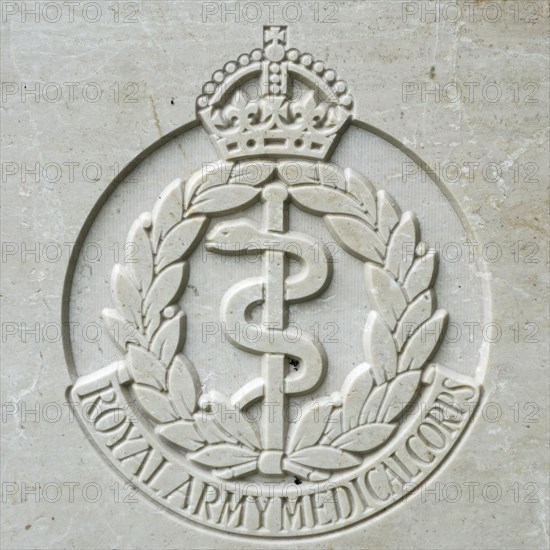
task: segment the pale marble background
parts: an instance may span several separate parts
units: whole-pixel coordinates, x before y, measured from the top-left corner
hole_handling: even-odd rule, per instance
[[[93,449],[62,403],[70,380],[53,323],[60,323],[62,287],[70,250],[63,244],[74,242],[83,221],[119,167],[161,137],[194,118],[194,101],[201,83],[228,60],[259,45],[262,25],[270,23],[269,5],[260,2],[240,2],[241,22],[211,2],[148,1],[129,3],[97,2],[102,11],[96,23],[94,8],[82,15],[82,1],[70,21],[69,7],[63,7],[58,23],[53,8],[39,15],[12,13],[15,3],[5,2],[2,5],[2,547],[21,548],[546,548],[548,546],[548,3],[536,1],[471,2],[459,23],[444,1],[439,6],[439,22],[425,12],[432,2],[301,2],[302,19],[289,25],[292,45],[327,61],[348,83],[356,100],[356,117],[392,135],[414,151],[431,167],[478,162],[473,178],[447,178],[447,188],[476,232],[479,245],[496,242],[502,251],[502,259],[488,265],[493,320],[502,327],[502,339],[489,346],[484,415],[478,415],[449,461],[432,477],[428,487],[453,499],[457,483],[463,492],[458,502],[446,502],[432,493],[414,495],[376,519],[317,539],[262,545],[259,540],[232,539],[174,518],[138,495],[122,502],[130,494],[122,480]],[[421,97],[420,90],[456,80],[472,84],[462,101]],[[56,86],[44,87],[48,83],[58,83],[63,93],[59,101],[21,94],[39,84],[41,92],[55,97]],[[99,102],[84,101],[85,83],[95,83],[104,91]],[[46,176],[20,173],[52,162],[63,167],[58,181],[50,164]],[[97,503],[87,501],[82,488],[88,483],[99,484],[103,494]],[[295,10],[272,4],[274,24],[295,16]],[[251,21],[255,7],[243,12],[248,3],[262,8],[257,24]],[[83,175],[85,163],[98,163],[101,173],[94,179],[93,166]],[[502,166],[502,178],[493,177],[490,162]],[[490,484],[499,484],[503,496],[491,503],[494,492]],[[22,262],[20,250],[38,247],[39,257],[29,252]],[[417,93],[403,97],[404,82]],[[21,495],[40,484],[39,494]],[[204,20],[206,6],[218,11]],[[48,242],[62,245],[59,256]],[[38,322],[41,335],[29,333]],[[74,82],[74,98],[65,83]],[[121,101],[132,91],[133,103]],[[493,103],[495,89],[503,96]]]

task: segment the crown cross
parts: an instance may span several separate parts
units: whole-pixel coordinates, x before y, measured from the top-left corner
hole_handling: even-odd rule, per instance
[[[271,44],[277,46],[280,42],[284,49],[284,47],[286,42],[285,38],[286,34],[286,27],[264,27],[264,46],[267,51],[267,47]]]

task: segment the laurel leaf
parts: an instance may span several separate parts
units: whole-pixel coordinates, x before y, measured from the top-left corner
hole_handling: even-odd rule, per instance
[[[359,421],[359,425],[361,425],[374,422],[378,415],[379,410],[387,389],[388,383],[383,383],[372,390],[361,410]]]
[[[123,318],[117,310],[106,308],[102,310],[101,317],[112,340],[119,349],[120,351],[125,352],[129,342],[137,343],[136,332],[137,334],[137,328],[135,324],[130,322]]]
[[[364,347],[366,362],[372,366],[375,379],[378,373],[385,373],[386,380],[390,380],[395,376],[397,369],[397,352],[392,335],[379,313],[375,311],[370,311],[367,319],[364,331]]]
[[[314,163],[306,161],[293,160],[291,161],[279,161],[277,167],[277,175],[281,181],[289,185],[318,184],[319,182],[319,176],[316,169],[318,163]]]
[[[203,168],[192,175],[185,187],[184,205],[187,210],[190,205],[195,199],[197,195],[211,188],[219,186],[225,185],[232,171],[234,163],[228,161],[220,160],[213,163],[207,163]]]
[[[330,398],[325,397],[312,403],[299,420],[290,426],[287,448],[289,452],[311,446],[318,442],[325,430],[331,413],[335,403]]]
[[[176,225],[166,236],[160,244],[157,255],[157,260],[156,271],[159,272],[164,268],[174,262],[182,259],[186,259],[191,253],[202,236],[207,226],[207,218],[203,216],[199,216],[182,221]]]
[[[147,335],[150,339],[160,324],[160,312],[180,296],[187,283],[189,272],[189,266],[187,262],[181,262],[172,265],[166,268],[156,276],[144,301],[144,310],[146,321]]]
[[[385,247],[374,230],[371,229],[367,224],[349,216],[342,216],[328,215],[324,217],[327,227],[331,234],[343,249],[353,256],[363,261],[372,261],[381,264],[383,260],[385,252]]]
[[[113,301],[118,311],[129,321],[134,323],[143,331],[142,310],[142,299],[138,289],[124,267],[117,263],[113,269],[111,277],[111,293]]]
[[[399,284],[383,269],[375,265],[370,264],[366,264],[365,269],[367,296],[370,304],[374,310],[378,311],[381,315],[390,329],[393,330],[399,318],[407,306],[407,301]]]
[[[387,242],[393,229],[400,219],[400,209],[390,195],[385,191],[378,191],[377,195],[378,207],[378,231],[383,242]]]
[[[421,325],[413,335],[409,339],[399,359],[398,372],[403,372],[407,370],[419,369],[423,367],[427,361],[431,358],[437,349],[442,338],[445,332],[448,316],[447,310],[439,309],[432,316],[428,321]]]
[[[179,354],[174,359],[168,371],[168,391],[171,398],[176,409],[184,420],[191,420],[197,407],[197,403],[200,392],[200,381],[195,369],[189,361],[184,355]]]
[[[133,252],[127,260],[127,266],[139,288],[145,293],[148,289],[151,283],[153,275],[153,264],[154,266],[153,253],[148,234],[143,226],[142,220],[140,216],[132,225],[127,238],[126,246],[133,245]]]
[[[261,449],[261,442],[257,424],[249,421],[241,411],[237,404],[231,404],[230,399],[222,393],[217,391],[209,392],[211,407],[218,425],[225,431],[243,444],[251,448]]]
[[[358,425],[361,410],[372,389],[374,382],[370,365],[363,363],[353,369],[346,378],[342,387],[342,424],[344,430],[348,430]]]
[[[329,419],[326,426],[324,434],[320,441],[320,444],[329,444],[338,436],[342,433],[343,427],[342,408],[335,408],[330,415]]]
[[[318,166],[319,182],[323,185],[339,189],[346,191],[346,183],[345,179],[337,165],[330,163],[331,164],[324,163],[320,163]]]
[[[168,233],[173,226],[181,220],[183,213],[183,188],[184,182],[180,177],[171,182],[168,186],[161,194],[154,207],[152,213],[152,226],[151,235],[153,251],[156,252],[159,241]]]
[[[166,386],[166,368],[155,356],[146,350],[136,345],[129,345],[126,360],[134,381],[141,384],[145,384],[163,390]]]
[[[167,440],[189,451],[196,451],[205,445],[205,441],[196,429],[194,422],[190,421],[181,420],[168,424],[155,427],[155,433]]]
[[[400,415],[409,404],[417,390],[420,379],[422,374],[420,370],[415,370],[404,373],[396,377],[393,381],[389,383],[384,399],[377,417],[379,421],[390,422]]]
[[[399,224],[393,231],[387,250],[385,265],[386,269],[397,279],[402,283],[413,261],[415,251],[418,241],[419,228],[416,218],[411,212],[405,212],[402,216]]]
[[[233,466],[246,463],[256,459],[259,453],[241,446],[225,443],[210,445],[195,453],[188,455],[188,458],[193,461],[206,466],[217,468]]]
[[[186,214],[186,216],[197,214],[209,214],[214,213],[218,215],[236,212],[249,206],[257,199],[262,189],[241,184],[226,185],[212,188],[205,191],[196,196]]]
[[[437,273],[437,255],[434,251],[430,251],[425,255],[415,260],[404,282],[404,287],[410,302],[420,293],[430,288],[434,284]]]
[[[333,441],[332,445],[345,450],[355,452],[365,452],[370,451],[378,447],[387,441],[396,429],[397,425],[378,423],[380,424],[367,424],[353,429],[344,433]]]
[[[335,470],[344,469],[356,466],[362,463],[356,457],[332,446],[311,446],[294,452],[289,455],[289,459],[305,466],[328,470]]]
[[[350,168],[346,168],[344,172],[347,184],[347,191],[355,196],[361,201],[363,209],[369,216],[371,223],[375,224],[377,216],[376,190],[372,183],[363,175]]]
[[[258,162],[254,161],[248,162],[245,161],[236,165],[233,169],[227,184],[241,184],[253,186],[257,186],[267,181],[273,173],[277,163],[266,161]]]
[[[142,409],[150,416],[157,421],[161,423],[169,422],[177,419],[177,416],[166,393],[158,391],[150,387],[137,384],[133,384],[132,389]]]
[[[434,313],[436,301],[435,292],[431,289],[421,294],[410,304],[405,312],[402,316],[397,325],[394,334],[395,339],[397,343],[398,350],[400,350],[411,334]]]
[[[186,325],[186,317],[183,312],[179,312],[173,318],[164,320],[161,324],[159,329],[153,338],[150,349],[168,367],[177,352],[178,354],[182,349],[185,341]]]
[[[204,410],[200,410],[193,415],[194,422],[197,428],[209,444],[215,444],[221,442],[229,442],[235,444],[239,444],[238,440],[229,434],[218,425],[218,422],[212,413]]]
[[[316,185],[302,185],[291,187],[290,191],[293,202],[300,208],[309,213],[322,215],[327,214],[345,214],[357,217],[366,220],[366,216],[360,207],[360,203],[349,195],[343,191],[326,186]]]

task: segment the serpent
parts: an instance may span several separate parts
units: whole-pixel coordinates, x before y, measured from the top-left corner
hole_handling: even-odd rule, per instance
[[[296,325],[286,326],[286,305],[314,298],[327,289],[332,273],[332,264],[326,252],[318,252],[317,241],[306,234],[292,231],[278,233],[261,228],[256,222],[247,218],[220,222],[206,236],[206,250],[220,254],[264,254],[264,275],[239,281],[227,291],[221,302],[220,315],[227,328],[227,337],[237,347],[253,354],[283,354],[299,360],[299,368],[284,377],[284,395],[300,395],[315,389],[324,379],[327,361],[323,347]],[[264,316],[260,337],[254,341],[244,341],[237,336],[242,325],[251,322],[250,312],[254,306],[263,304],[265,309],[270,284],[283,295],[279,302],[284,310],[275,312],[275,317],[283,318],[283,327]],[[287,257],[299,261],[301,269],[297,273],[284,277],[284,281],[276,281],[277,277],[270,278],[270,268],[279,262],[286,263]],[[286,276],[286,264],[282,270]]]

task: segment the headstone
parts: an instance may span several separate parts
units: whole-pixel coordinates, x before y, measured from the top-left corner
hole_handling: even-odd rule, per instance
[[[31,23],[28,5],[7,2],[2,10],[12,49],[2,51],[6,62],[3,185],[5,192],[4,262],[3,545],[7,548],[35,547],[252,548],[292,544],[298,547],[545,547],[547,543],[547,323],[547,204],[543,195],[548,98],[541,38],[548,7],[534,1],[532,14],[503,2],[472,6],[468,18],[459,4],[421,2],[371,3],[151,3],[82,3],[70,17],[65,4],[38,3]],[[534,38],[506,48],[528,23]],[[21,36],[29,27],[39,30],[33,52]],[[64,42],[50,28],[66,29]],[[254,8],[259,21],[248,21]]]

